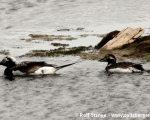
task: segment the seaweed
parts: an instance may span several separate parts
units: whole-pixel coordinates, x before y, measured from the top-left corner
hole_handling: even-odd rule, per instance
[[[10,54],[9,50],[2,50],[1,49],[0,54],[6,55],[9,55]]]
[[[57,43],[51,43],[51,45],[56,46],[60,46],[65,47],[69,46],[69,44],[65,44]]]
[[[59,40],[74,40],[78,39],[69,35],[53,35],[39,34],[29,34],[30,37],[32,37],[28,40],[25,41],[38,40],[48,41]]]
[[[20,57],[28,56],[29,57],[38,56],[38,57],[53,56],[60,56],[64,55],[62,56],[67,55],[75,55],[81,53],[81,52],[93,49],[93,47],[91,46],[85,47],[87,46],[80,46],[78,47],[67,48],[67,49],[61,47],[57,49],[49,50],[33,50],[28,53],[24,54],[26,55],[21,55]]]
[[[146,36],[142,36],[136,39],[134,43],[140,43],[144,41],[150,40],[150,35]]]

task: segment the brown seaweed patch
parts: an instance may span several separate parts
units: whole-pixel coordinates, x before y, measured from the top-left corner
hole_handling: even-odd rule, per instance
[[[60,40],[74,40],[78,39],[69,35],[53,35],[39,34],[29,34],[29,35],[32,39],[30,40],[38,40],[36,39],[41,40],[47,41]]]
[[[80,37],[88,37],[90,35],[88,34],[84,34],[80,35]]]
[[[70,29],[64,29],[66,28],[62,29],[58,29],[57,31],[70,31]]]
[[[81,34],[80,37],[85,37],[92,36],[103,37],[107,35],[102,34]]]
[[[75,30],[82,31],[86,28],[78,28]]]
[[[135,43],[140,43],[144,41],[150,40],[150,35],[146,36],[144,36],[140,37],[135,40]]]
[[[78,31],[82,31],[86,28],[79,28],[81,27],[75,29],[71,29],[65,28],[59,29],[56,31],[69,31],[74,30],[72,31],[77,30]]]
[[[98,60],[102,57],[97,53],[81,53],[77,55],[79,56],[83,59],[94,60]]]
[[[10,54],[9,50],[2,50],[1,49],[0,54],[6,55],[9,55]]]
[[[69,44],[65,44],[57,43],[51,43],[51,45],[56,46],[60,46],[65,47],[69,46]]]
[[[147,59],[145,60],[150,61],[150,39],[149,41],[148,40],[141,42],[141,43],[136,45],[135,48],[134,52],[130,55],[135,56],[138,58]]]
[[[80,46],[78,47],[74,47],[66,49],[65,48],[61,48],[61,47],[57,49],[49,50],[32,50],[31,52],[24,54],[26,55],[19,56],[21,57],[25,57],[23,56],[30,57],[36,56],[39,57],[53,56],[51,57],[55,56],[59,56],[70,55],[75,55],[83,52],[89,50],[93,49],[93,47],[91,46],[85,47],[87,46]]]

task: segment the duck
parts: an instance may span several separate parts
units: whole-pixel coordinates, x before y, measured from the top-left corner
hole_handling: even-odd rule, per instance
[[[141,64],[138,64],[130,62],[116,62],[116,57],[112,54],[106,54],[104,57],[99,60],[99,62],[106,62],[108,63],[105,69],[107,73],[137,73],[146,71]]]
[[[23,61],[19,63],[18,64],[15,58],[10,56],[5,56],[7,57],[4,57],[0,63],[0,65],[2,65],[6,67],[5,71],[4,69],[4,74],[7,78],[11,79],[15,79],[12,77],[14,77],[14,73],[17,71],[18,71],[23,74],[30,75],[42,75],[55,74],[57,70],[58,71],[60,69],[70,66],[76,63],[78,62],[76,62],[60,66],[58,66],[54,64],[49,64],[43,61]]]

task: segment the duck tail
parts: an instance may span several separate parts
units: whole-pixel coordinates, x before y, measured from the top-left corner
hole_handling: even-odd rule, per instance
[[[133,66],[133,67],[139,70],[144,71],[145,71],[141,64],[135,64],[131,66]]]
[[[73,63],[60,66],[56,66],[54,67],[58,70],[72,65],[80,62],[80,61],[76,62]]]

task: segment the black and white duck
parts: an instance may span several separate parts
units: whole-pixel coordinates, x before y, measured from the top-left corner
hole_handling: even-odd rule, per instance
[[[107,54],[103,57],[105,58],[100,59],[99,62],[106,62],[108,63],[105,69],[107,73],[128,73],[139,72],[143,72],[145,71],[141,64],[138,64],[130,62],[118,62],[117,64],[116,60],[116,57],[112,54]]]
[[[73,63],[60,66],[55,65],[53,64],[49,64],[43,61],[25,61],[18,63],[17,62],[15,58],[13,57],[7,56],[5,57],[4,57],[0,63],[0,65],[6,66],[6,69],[4,71],[4,75],[10,78],[14,78],[13,77],[15,73],[18,73],[18,71],[23,74],[38,75],[55,74],[58,70],[63,68],[66,67],[70,66],[78,62],[75,62]]]

